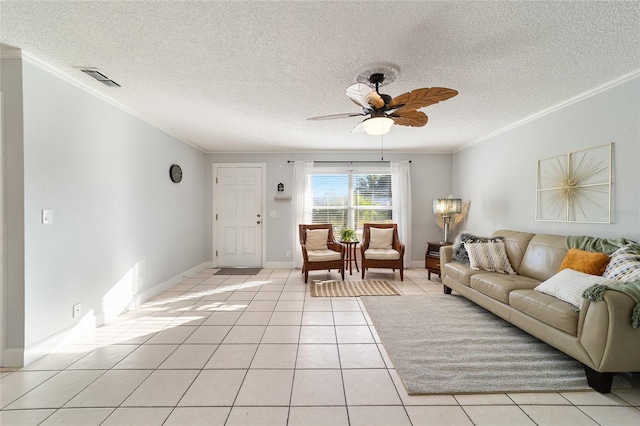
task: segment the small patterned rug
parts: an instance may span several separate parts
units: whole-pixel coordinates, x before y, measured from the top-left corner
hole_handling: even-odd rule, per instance
[[[391,296],[400,294],[393,286],[390,282],[377,280],[355,281],[314,281],[311,285],[311,293],[312,297],[342,297],[365,296]]]

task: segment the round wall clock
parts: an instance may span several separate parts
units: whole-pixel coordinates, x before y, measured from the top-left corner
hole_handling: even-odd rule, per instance
[[[183,175],[182,170],[180,166],[176,164],[175,164],[170,167],[170,176],[171,180],[175,183],[177,183],[181,182]]]

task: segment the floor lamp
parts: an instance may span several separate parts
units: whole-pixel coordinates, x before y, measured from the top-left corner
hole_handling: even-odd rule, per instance
[[[448,234],[451,217],[455,214],[461,213],[462,207],[462,199],[449,197],[450,198],[437,198],[433,200],[433,213],[442,216],[444,224],[444,238],[440,243],[449,243]]]

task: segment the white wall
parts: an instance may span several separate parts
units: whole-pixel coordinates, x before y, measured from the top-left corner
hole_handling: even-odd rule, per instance
[[[640,162],[640,77],[637,73],[634,78],[630,78],[558,109],[529,122],[455,154],[453,161],[454,191],[473,202],[466,229],[471,232],[489,234],[497,229],[513,229],[531,232],[570,235],[588,235],[613,238],[622,237],[640,240],[640,196],[638,166]],[[535,208],[537,161],[543,159],[604,144],[614,141],[613,164],[612,224],[592,224],[535,222]]]
[[[373,161],[380,160],[380,153],[366,152],[346,153],[236,154],[208,154],[206,160],[207,185],[206,189],[208,210],[206,235],[211,236],[212,216],[211,208],[212,188],[212,163],[266,163],[266,216],[265,220],[267,245],[266,261],[274,264],[291,263],[293,259],[285,257],[287,251],[299,250],[299,247],[292,247],[293,229],[293,221],[292,202],[278,202],[274,200],[278,183],[283,182],[288,192],[293,188],[292,175],[294,166],[286,160],[347,161]],[[384,160],[411,160],[412,200],[412,261],[423,262],[427,241],[440,240],[443,232],[436,224],[432,209],[432,198],[446,196],[452,192],[451,170],[452,164],[452,154],[385,153]],[[212,252],[212,242],[209,236],[206,256],[211,260]],[[277,216],[273,218],[269,217],[269,211],[275,211]]]
[[[84,321],[99,323],[125,310],[153,292],[155,287],[176,279],[184,272],[205,263],[205,250],[204,153],[163,132],[89,92],[61,78],[29,60],[23,60],[24,148],[25,321],[24,338],[27,352],[74,328],[80,320],[72,318],[72,305],[81,303]],[[183,167],[184,179],[178,185],[169,180],[169,168],[175,162]],[[53,225],[42,225],[40,215],[43,209],[53,209]]]

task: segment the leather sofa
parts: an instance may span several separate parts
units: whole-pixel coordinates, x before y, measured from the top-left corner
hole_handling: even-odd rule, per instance
[[[568,252],[566,236],[528,233],[508,230],[498,230],[492,236],[503,236],[508,259],[517,275],[512,275],[471,269],[470,265],[453,260],[453,246],[445,246],[440,248],[441,276],[445,293],[449,294],[453,290],[505,320],[581,362],[584,366],[589,385],[600,393],[610,393],[613,375],[618,372],[640,372],[640,329],[633,328],[630,320],[635,303],[631,297],[618,291],[606,291],[603,301],[585,301],[579,313],[572,310],[572,305],[547,294],[534,290],[536,286],[554,275]]]

